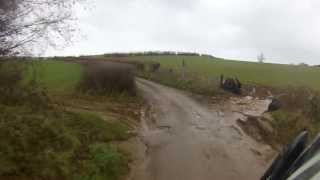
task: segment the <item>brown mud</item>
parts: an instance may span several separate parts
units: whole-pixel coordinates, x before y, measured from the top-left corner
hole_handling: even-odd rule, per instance
[[[219,180],[230,180],[235,179],[254,180],[259,179],[266,169],[271,158],[275,153],[270,146],[256,140],[246,134],[238,124],[236,120],[243,119],[248,116],[259,116],[265,111],[268,104],[267,100],[260,100],[247,97],[232,98],[209,105],[195,100],[187,94],[181,91],[154,83],[146,80],[138,79],[136,83],[150,106],[142,112],[141,124],[139,135],[135,140],[140,145],[136,147],[137,152],[136,160],[132,165],[132,171],[128,179],[133,180],[208,180],[216,179]]]

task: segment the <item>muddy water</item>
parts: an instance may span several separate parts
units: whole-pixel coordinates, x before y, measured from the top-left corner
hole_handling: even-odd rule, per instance
[[[263,173],[267,166],[264,154],[271,149],[266,145],[260,144],[244,134],[240,128],[236,125],[236,120],[248,113],[255,114],[262,113],[265,109],[264,105],[265,101],[255,101],[256,105],[251,108],[245,106],[245,102],[238,102],[246,99],[232,99],[218,105],[205,106],[195,101],[180,91],[151,82],[139,79],[138,86],[144,94],[151,107],[144,116],[141,123],[140,139],[144,146],[141,150],[141,156],[142,160],[134,166],[132,173],[129,179],[136,180],[228,180],[236,179],[253,180],[258,179]]]

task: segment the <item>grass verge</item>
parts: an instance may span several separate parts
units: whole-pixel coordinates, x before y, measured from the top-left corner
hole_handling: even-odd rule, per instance
[[[275,134],[271,136],[273,136],[276,141],[282,143],[280,144],[285,144],[289,142],[299,133],[304,130],[308,130],[311,139],[316,136],[319,132],[320,128],[320,96],[319,92],[311,90],[307,88],[289,88],[291,89],[282,90],[283,96],[279,98],[283,104],[281,110],[271,113],[273,119],[271,123],[275,130]]]
[[[1,106],[0,127],[0,157],[1,161],[0,170],[0,179],[76,179],[89,176],[100,177],[107,179],[116,179],[125,174],[128,170],[128,158],[123,155],[112,142],[115,141],[125,140],[129,138],[126,126],[116,121],[108,123],[95,114],[85,113],[77,113],[54,109],[38,112],[32,112],[28,107],[17,107]],[[99,179],[91,177],[92,180]]]
[[[116,180],[123,176],[129,171],[128,164],[131,157],[117,145],[119,141],[124,141],[132,136],[127,133],[132,127],[128,126],[125,119],[129,116],[136,120],[137,114],[124,114],[129,102],[118,98],[113,98],[113,103],[99,102],[101,110],[106,113],[96,112],[97,107],[96,97],[90,96],[91,101],[86,104],[80,103],[82,98],[78,96],[75,90],[82,77],[82,65],[71,63],[49,61],[51,62],[17,62],[0,64],[0,91],[6,98],[0,98],[0,179],[25,180],[33,179],[42,180],[70,180],[75,179],[96,180],[105,179]],[[83,105],[85,110],[74,109],[64,102],[70,100],[62,97],[76,96],[77,105]],[[137,104],[132,99],[132,104]]]

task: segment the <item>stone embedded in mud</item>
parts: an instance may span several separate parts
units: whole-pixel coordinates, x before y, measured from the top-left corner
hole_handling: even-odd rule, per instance
[[[280,100],[273,98],[272,97],[272,101],[269,105],[268,108],[268,112],[271,112],[276,111],[280,109],[282,105]]]
[[[224,117],[225,115],[225,113],[221,111],[218,111],[217,114],[219,117]]]
[[[251,96],[246,96],[245,99],[248,100],[252,100],[255,99]]]

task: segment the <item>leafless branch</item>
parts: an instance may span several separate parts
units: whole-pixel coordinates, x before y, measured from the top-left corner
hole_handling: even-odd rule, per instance
[[[69,21],[73,19],[73,14],[72,9],[75,3],[85,0],[0,0],[0,56],[9,55],[18,53],[22,54],[27,53],[31,53],[25,51],[32,51],[32,48],[38,43],[46,43],[54,47],[57,44],[56,39],[62,39],[66,42],[70,39],[73,28]]]

